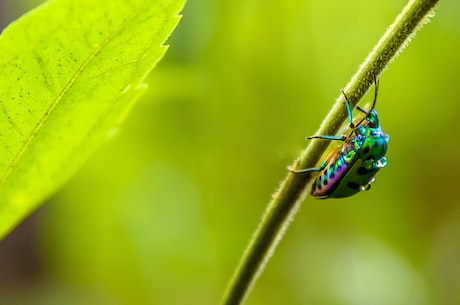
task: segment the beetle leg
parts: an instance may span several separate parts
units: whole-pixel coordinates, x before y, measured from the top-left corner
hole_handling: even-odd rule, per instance
[[[361,187],[362,192],[363,191],[367,191],[371,188],[371,184],[375,179],[376,178],[372,178],[367,184]]]
[[[287,168],[287,170],[293,173],[298,174],[314,172],[319,172],[323,169],[319,168],[315,168],[299,169],[301,170],[291,168],[289,165]]]
[[[319,168],[311,168],[303,169],[297,170],[299,169],[294,169],[288,165],[287,170],[293,173],[298,174],[314,172],[319,172],[323,170],[327,165],[327,163],[328,162],[324,161]]]
[[[344,141],[346,140],[346,136],[332,136],[324,135],[320,136],[314,135],[315,136],[310,136],[306,138],[309,139],[321,139],[333,141],[337,140],[338,141]]]

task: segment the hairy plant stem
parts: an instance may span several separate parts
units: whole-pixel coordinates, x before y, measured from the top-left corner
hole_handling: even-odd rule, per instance
[[[242,302],[249,292],[271,256],[289,224],[298,210],[312,182],[313,176],[308,174],[295,174],[289,172],[270,202],[255,233],[248,246],[227,288],[222,301],[222,305],[236,305]],[[401,52],[418,30],[433,16],[438,0],[410,0],[381,38],[344,89],[353,107],[354,107],[390,62]],[[325,134],[330,135],[336,134],[346,119],[347,115],[344,105],[343,95],[340,94],[332,108],[322,123],[316,134],[321,135]],[[328,145],[327,141],[310,141],[306,148],[298,159],[293,163],[292,168],[299,169],[314,167],[318,162]]]

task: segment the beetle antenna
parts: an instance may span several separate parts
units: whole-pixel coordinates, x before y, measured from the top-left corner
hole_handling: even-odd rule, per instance
[[[371,110],[375,108],[376,100],[377,100],[378,92],[379,81],[377,77],[375,75],[374,78],[375,89],[374,94],[374,99],[372,105]]]
[[[346,106],[349,120],[350,125],[349,123],[350,128],[354,128],[355,126],[353,122],[352,109],[350,101],[349,101],[347,96],[344,91],[345,90],[341,90],[342,93],[344,97],[346,102]]]
[[[357,106],[357,109],[367,115],[369,112],[363,108],[359,106]]]

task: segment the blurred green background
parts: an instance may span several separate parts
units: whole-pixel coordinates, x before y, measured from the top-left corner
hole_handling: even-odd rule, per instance
[[[260,0],[190,0],[183,12],[183,19],[169,41],[170,50],[149,78],[149,89],[120,129],[117,137],[102,148],[71,181],[0,244],[0,304],[217,304],[273,192],[286,174],[286,168],[306,145],[304,137],[314,133],[333,102],[368,53],[405,4],[405,0],[368,1]],[[380,172],[371,190],[348,199],[320,201],[308,198],[248,299],[247,305],[298,304],[331,305],[460,304],[460,174],[458,133],[460,129],[458,77],[460,65],[460,1],[441,1],[437,14],[381,77],[377,108],[384,131],[391,136],[388,153],[388,167]],[[4,26],[42,1],[0,0],[0,25]]]

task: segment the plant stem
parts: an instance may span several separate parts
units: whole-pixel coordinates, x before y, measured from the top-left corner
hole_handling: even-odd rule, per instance
[[[267,262],[304,199],[312,181],[312,176],[308,174],[297,175],[289,172],[285,179],[267,207],[266,211],[235,272],[224,295],[222,305],[236,305],[242,302],[263,270]],[[438,0],[410,0],[381,38],[344,89],[353,107],[354,107],[386,67],[404,48],[414,36],[417,30],[427,23],[434,13]],[[344,100],[341,93],[321,125],[316,134],[321,135],[326,134],[330,135],[336,134],[344,122],[347,116],[344,106]],[[301,169],[315,167],[328,145],[327,141],[311,141],[298,159],[293,163],[292,168]]]

